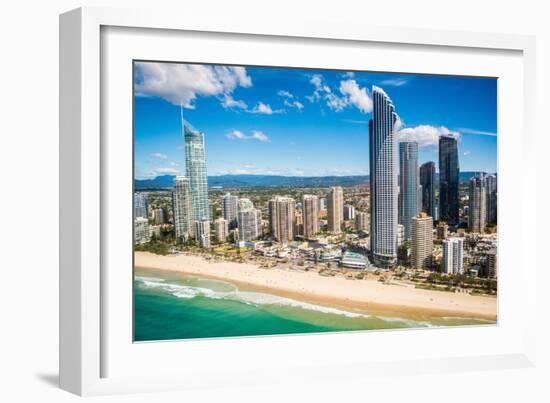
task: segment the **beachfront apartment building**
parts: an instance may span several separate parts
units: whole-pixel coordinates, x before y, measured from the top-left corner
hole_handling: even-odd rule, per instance
[[[188,178],[184,176],[176,176],[173,183],[172,198],[174,233],[176,240],[183,242],[187,241],[192,232],[191,207],[191,197]]]
[[[237,216],[239,199],[238,196],[228,193],[221,197],[221,205],[222,215],[224,219],[228,221],[229,228],[232,229],[237,227]]]
[[[446,274],[462,274],[463,272],[464,257],[463,246],[463,238],[450,238],[443,241],[442,272]]]
[[[136,217],[134,220],[134,244],[140,244],[144,243],[149,242],[150,238],[150,234],[148,222],[148,219],[143,217]]]
[[[211,246],[210,233],[210,220],[200,220],[194,221],[194,225],[195,229],[194,232],[196,235],[196,239],[200,247],[204,248],[208,248]]]
[[[304,195],[302,201],[302,212],[303,230],[303,234],[306,239],[312,237],[319,232],[319,200],[318,196],[312,195]]]
[[[134,218],[140,217],[148,219],[148,194],[144,192],[137,192],[135,193],[134,194]]]
[[[327,196],[328,222],[328,231],[334,233],[339,233],[342,231],[343,217],[343,189],[339,186],[331,187],[328,195]]]
[[[268,202],[269,220],[270,233],[272,237],[282,244],[285,245],[292,241],[294,238],[295,214],[296,206],[295,200],[289,197],[276,196]]]
[[[229,234],[229,221],[222,217],[220,217],[214,221],[214,231],[216,238],[217,241],[221,243],[225,242]]]
[[[411,267],[418,269],[426,269],[431,266],[433,245],[433,219],[426,212],[422,212],[412,219],[412,230],[411,253]]]
[[[398,119],[393,102],[383,89],[373,85],[372,91],[373,105],[372,118],[369,122],[370,182],[370,247],[373,260],[377,265],[386,266],[395,264],[397,256],[398,195],[397,173],[398,169],[398,155],[397,151],[398,137],[396,126]]]
[[[252,208],[243,209],[239,209],[237,215],[238,219],[238,223],[239,241],[247,242],[258,239],[263,235],[262,230],[262,215],[261,210],[252,207]]]

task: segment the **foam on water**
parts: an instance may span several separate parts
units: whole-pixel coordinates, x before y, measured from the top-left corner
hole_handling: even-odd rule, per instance
[[[290,307],[330,314],[340,315],[352,318],[368,318],[370,315],[363,314],[314,304],[274,295],[264,293],[243,291],[236,290],[225,292],[215,291],[208,288],[177,284],[168,283],[161,279],[155,279],[144,277],[136,277],[145,287],[161,289],[179,298],[191,299],[200,296],[213,299],[225,299],[239,301],[251,305],[259,306],[264,305],[272,305],[286,307]]]

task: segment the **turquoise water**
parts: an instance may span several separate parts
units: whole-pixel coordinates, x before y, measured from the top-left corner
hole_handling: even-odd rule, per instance
[[[146,341],[220,337],[250,336],[318,332],[426,327],[477,324],[489,323],[471,319],[451,318],[430,318],[412,319],[372,315],[343,308],[326,307],[314,304],[254,291],[242,290],[230,283],[187,276],[177,273],[140,269],[136,269],[134,285],[134,341]]]

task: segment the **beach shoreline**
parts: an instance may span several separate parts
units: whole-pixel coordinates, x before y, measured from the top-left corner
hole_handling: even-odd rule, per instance
[[[385,284],[373,279],[351,280],[340,277],[324,277],[315,272],[310,272],[272,268],[266,269],[250,263],[241,263],[222,261],[210,261],[200,256],[179,254],[163,256],[145,252],[135,252],[135,267],[146,270],[160,270],[223,281],[233,284],[244,290],[257,291],[329,307],[340,308],[376,315],[400,316],[415,319],[421,319],[437,317],[457,317],[496,322],[497,314],[497,298],[407,287],[394,284]]]

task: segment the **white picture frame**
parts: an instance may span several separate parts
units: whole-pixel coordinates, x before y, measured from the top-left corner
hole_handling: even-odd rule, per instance
[[[294,382],[309,379],[340,379],[377,374],[406,374],[534,366],[535,319],[526,314],[521,323],[515,323],[516,313],[496,327],[474,333],[464,329],[435,329],[430,332],[441,332],[440,337],[461,338],[502,338],[502,342],[485,354],[479,349],[467,354],[466,349],[405,356],[398,351],[384,359],[356,354],[348,360],[315,360],[315,351],[307,340],[318,336],[264,337],[235,340],[193,341],[178,343],[161,343],[162,354],[179,354],[194,343],[192,349],[205,354],[226,354],[229,359],[236,359],[227,351],[249,349],[250,358],[231,366],[221,366],[214,371],[198,364],[199,356],[188,354],[189,360],[169,365],[156,376],[152,372],[134,373],[121,365],[116,372],[106,369],[107,359],[124,348],[112,342],[104,328],[112,324],[107,318],[112,307],[105,284],[108,248],[103,236],[108,187],[106,179],[110,151],[104,147],[116,146],[101,136],[108,129],[102,109],[102,84],[102,57],[105,45],[102,31],[109,27],[156,30],[166,32],[216,33],[220,36],[238,35],[273,42],[289,40],[306,44],[310,40],[329,41],[334,48],[344,44],[375,44],[380,47],[395,45],[437,49],[465,50],[482,55],[486,52],[513,52],[516,67],[521,67],[520,99],[513,101],[520,108],[519,129],[522,133],[509,147],[520,146],[521,153],[513,161],[499,156],[507,165],[499,165],[499,172],[516,161],[534,167],[535,42],[533,37],[526,36],[394,28],[307,21],[300,24],[248,20],[236,18],[215,20],[184,18],[175,13],[146,10],[114,10],[99,8],[81,8],[61,15],[60,20],[60,384],[63,389],[81,395],[145,392],[230,385],[241,386],[275,382]],[[525,252],[520,263],[522,272],[502,276],[504,291],[516,284],[513,297],[521,297],[521,311],[535,313],[535,285],[522,279],[535,278],[536,256]],[[520,191],[511,202],[519,206],[517,231],[506,240],[506,245],[516,242],[518,255],[529,250],[526,235],[533,230],[535,219],[534,198]],[[255,357],[268,349],[279,355],[281,351],[302,352],[286,362],[275,362],[267,355],[262,366]],[[323,343],[359,343],[368,333],[355,333],[344,335],[322,336]],[[406,338],[413,343],[425,343],[426,332],[409,331],[385,335],[386,339]],[[521,178],[523,188],[536,189],[536,174]],[[132,350],[128,349],[116,359],[131,361]],[[499,314],[505,314],[510,304],[499,303]],[[197,371],[188,370],[196,364]]]

